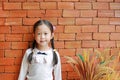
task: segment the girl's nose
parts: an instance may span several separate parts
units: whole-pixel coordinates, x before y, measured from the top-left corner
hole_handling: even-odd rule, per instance
[[[43,34],[42,33],[41,38],[45,38],[45,35]]]

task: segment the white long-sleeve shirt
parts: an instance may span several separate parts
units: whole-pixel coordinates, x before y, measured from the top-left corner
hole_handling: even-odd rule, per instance
[[[32,51],[31,47],[30,49],[27,49],[23,58],[21,66],[20,73],[18,79],[19,80],[25,80],[27,77],[27,80],[53,80],[53,76],[52,72],[54,71],[54,79],[57,80],[62,80],[61,73],[61,63],[60,58],[58,52],[56,52],[58,59],[58,64],[54,66],[53,65],[53,53],[52,49],[50,49],[46,51],[41,51],[36,48],[33,50],[33,57],[30,65],[27,60],[27,59],[29,55]],[[48,55],[37,54],[37,52],[44,52]]]

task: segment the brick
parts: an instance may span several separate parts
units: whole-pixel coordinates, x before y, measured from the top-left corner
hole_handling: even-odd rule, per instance
[[[63,17],[79,17],[80,13],[78,10],[63,10]]]
[[[15,72],[19,72],[19,66],[14,66],[16,65],[12,66],[5,66],[5,70],[6,74],[7,72],[11,73]]]
[[[57,25],[58,21],[57,22],[57,18],[51,17],[53,18],[45,17],[47,18],[43,17],[45,18],[40,18],[42,19],[50,21],[53,25]]]
[[[11,31],[11,30],[10,26],[0,26],[0,33],[10,33]]]
[[[80,33],[76,35],[76,40],[92,40],[92,33]]]
[[[110,40],[120,40],[120,37],[117,36],[120,36],[120,33],[111,33],[110,38]]]
[[[96,25],[85,25],[83,26],[82,27],[82,32],[97,32],[98,30],[98,26]]]
[[[93,39],[96,40],[109,40],[109,33],[93,33]]]
[[[5,71],[4,66],[0,66],[0,73],[3,73]]]
[[[63,64],[62,67],[62,71],[73,71],[73,67],[69,64]]]
[[[106,48],[115,47],[116,47],[115,42],[116,41],[100,41],[100,47]]]
[[[16,57],[14,58],[22,57],[22,50],[5,50],[5,57],[9,58],[13,58]]]
[[[59,33],[55,33],[54,36],[54,40],[58,40],[59,38]]]
[[[24,34],[23,39],[23,41],[33,41],[33,37],[34,39],[33,34]]]
[[[114,17],[114,11],[112,10],[99,10],[98,13],[98,17]]]
[[[81,31],[81,26],[65,26],[64,32],[67,33],[80,33]]]
[[[76,18],[76,25],[80,25],[87,24],[85,25],[89,24],[92,24],[92,18]]]
[[[0,8],[2,11],[2,3],[0,3]]]
[[[120,41],[116,41],[117,48],[120,48]]]
[[[81,48],[81,41],[66,41],[65,44],[65,48]]]
[[[8,0],[0,0],[2,2],[8,2]]]
[[[109,9],[109,4],[108,3],[104,3],[100,2],[102,3],[96,2],[94,3],[93,4],[93,9]]]
[[[115,17],[120,17],[120,10],[116,10],[118,11],[115,11]]]
[[[117,64],[115,70],[118,71],[119,74],[120,68],[120,62],[118,62],[118,60],[115,61],[119,63]],[[112,64],[112,66],[113,66],[113,65]]]
[[[32,1],[30,2],[40,2],[44,0],[27,0],[28,2]]]
[[[55,28],[54,32],[57,33],[63,33],[64,32],[64,28],[66,27],[63,26],[55,26]]]
[[[71,1],[69,2],[76,1],[80,1],[78,0],[61,0],[64,1]]]
[[[74,3],[72,2],[58,2],[58,9],[74,9]]]
[[[8,17],[9,13],[9,11],[6,11],[0,10],[0,17]],[[0,19],[0,21],[1,21],[1,20]]]
[[[24,11],[21,10],[19,11],[10,11],[8,15],[8,17],[15,17],[19,18],[22,17],[26,17],[26,11],[22,10]]]
[[[72,72],[68,72],[68,80],[73,80],[73,79],[77,80],[81,79],[80,78],[77,72],[73,71]]]
[[[7,73],[3,76],[5,78],[2,80],[14,80],[15,78],[15,74],[11,73],[13,74]]]
[[[94,50],[93,49],[95,48],[80,48],[76,50],[76,55],[79,54],[84,55],[85,51],[89,53],[91,57],[92,54],[93,56]]]
[[[9,2],[25,2],[27,0],[9,0]]]
[[[2,9],[2,2],[0,0],[0,9]]]
[[[45,15],[45,10],[30,10],[26,12],[28,13],[27,16],[30,17],[44,17]]]
[[[82,41],[82,48],[97,48],[98,46],[98,41],[93,41],[95,40],[91,41]]]
[[[62,41],[55,41],[54,45],[55,43],[55,48],[64,48],[64,42]]]
[[[116,26],[116,32],[120,32],[120,26]]]
[[[75,34],[64,34],[63,33],[59,34],[59,38],[58,36],[59,40],[75,40]]]
[[[59,18],[58,20],[58,24],[63,25],[71,25],[75,24],[75,19],[73,18]]]
[[[113,0],[97,0],[97,2],[113,2]]]
[[[99,25],[99,32],[115,32],[115,25]]]
[[[27,26],[12,26],[12,33],[29,33],[29,27]]]
[[[84,17],[96,17],[97,15],[97,11],[95,10],[81,10],[81,14],[80,12],[81,15],[79,16]]]
[[[52,1],[50,2],[55,1],[62,1],[60,0],[44,0],[47,1]]]
[[[22,36],[23,38],[22,34],[7,34],[6,37],[6,41],[22,41]]]
[[[40,4],[40,8],[43,9],[57,9],[57,5],[56,2],[41,2]]]
[[[0,65],[4,66],[7,65],[13,65],[14,63],[14,58],[0,58]]]
[[[18,65],[20,66],[21,64],[22,58],[15,58],[14,62],[15,60],[15,63],[13,64]]]
[[[61,56],[61,62],[62,64],[66,64],[67,63],[67,59],[63,56]]]
[[[35,25],[33,24],[41,18],[23,18],[23,25]]]
[[[1,79],[4,80],[4,76],[2,76],[6,73],[1,73],[0,76]]]
[[[12,42],[12,49],[27,49],[28,47],[28,42]]]
[[[0,42],[0,46],[1,44],[0,49],[10,49],[11,47],[11,43],[9,42]]]
[[[46,10],[45,18],[46,17],[61,17],[62,13],[62,10]]]
[[[22,18],[6,18],[5,25],[22,25]]]
[[[14,3],[10,2],[12,3],[8,2],[10,3],[6,2],[3,4],[5,10],[18,10],[22,9],[21,3]]]
[[[59,49],[60,56],[75,56],[75,49]]]
[[[92,9],[92,7],[91,3],[85,2],[76,2],[75,5],[75,9]]]
[[[19,75],[19,72],[15,74],[15,80],[17,80]]]
[[[110,3],[110,9],[120,9],[120,3]]]
[[[67,78],[67,72],[66,71],[62,71],[62,80],[66,80]]]
[[[120,0],[115,0],[115,2],[120,2]]]
[[[110,54],[110,48],[105,48],[101,47],[101,48],[94,49],[94,54],[99,54],[98,53],[97,51],[96,53],[96,50],[104,54],[105,53],[104,57],[105,56],[111,55]],[[94,55],[94,56],[95,56],[96,55]]]
[[[4,34],[0,34],[0,41],[5,41],[5,35]]]
[[[33,33],[33,26],[29,26],[29,33]]]
[[[111,51],[110,54],[111,55],[118,56],[119,55],[119,51],[120,49],[118,48],[113,48],[109,51]]]
[[[110,24],[120,25],[120,18],[110,18]]]
[[[5,19],[4,18],[0,18],[0,25],[4,25],[5,23]]]
[[[96,2],[96,0],[80,0],[80,2]]]
[[[25,2],[24,4],[23,2],[23,9],[40,9],[40,5],[39,7],[40,4],[36,2],[31,2],[33,3],[29,2]]]
[[[4,50],[0,50],[0,58],[3,58],[4,56]]]
[[[93,18],[93,24],[108,24],[109,23],[109,19],[107,18]]]

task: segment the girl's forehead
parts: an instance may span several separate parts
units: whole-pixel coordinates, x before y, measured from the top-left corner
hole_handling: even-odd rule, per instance
[[[36,29],[36,31],[40,31],[51,32],[50,28],[48,28],[50,27],[44,24],[43,25],[39,25]]]

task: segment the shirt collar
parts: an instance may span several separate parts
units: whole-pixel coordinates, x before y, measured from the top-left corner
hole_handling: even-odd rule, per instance
[[[37,54],[39,52],[46,53],[47,54],[51,52],[52,50],[52,48],[49,49],[44,51],[40,50],[36,48],[34,48],[33,51],[33,53]]]

